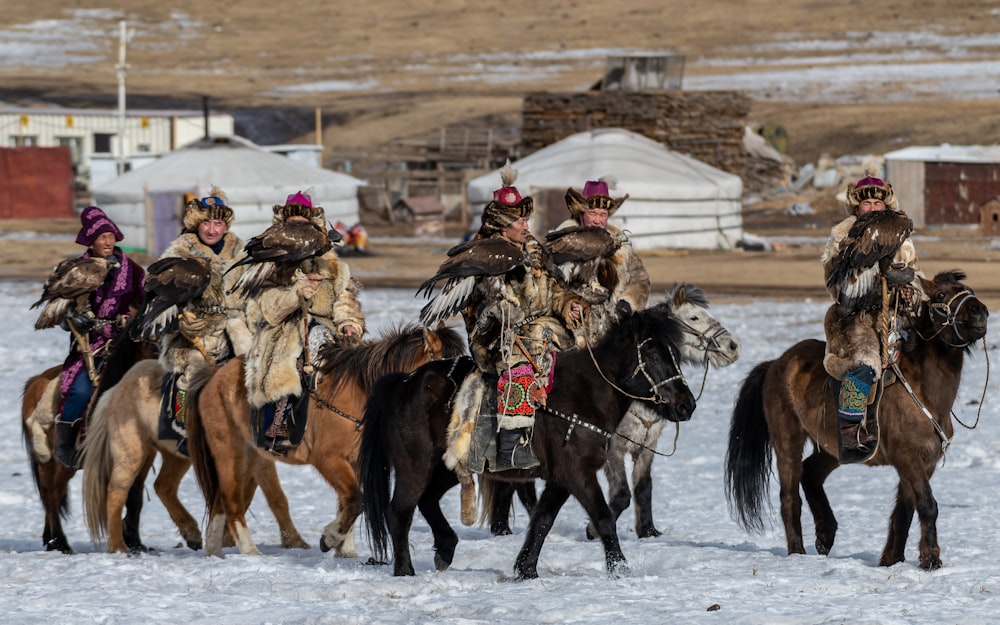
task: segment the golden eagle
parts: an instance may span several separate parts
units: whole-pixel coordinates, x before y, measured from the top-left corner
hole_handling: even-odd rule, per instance
[[[530,259],[521,246],[501,237],[491,237],[482,239],[473,239],[455,246],[448,251],[448,259],[443,262],[434,276],[421,284],[417,291],[418,295],[430,296],[438,282],[445,281],[441,292],[421,310],[420,317],[422,323],[429,327],[458,313],[465,308],[475,288],[477,278],[491,277],[496,279],[492,287],[498,290],[502,287],[505,274],[518,267],[527,265]]]
[[[313,222],[292,220],[274,224],[259,235],[250,239],[245,246],[246,255],[228,269],[227,273],[238,267],[249,265],[233,286],[231,291],[238,291],[240,296],[244,298],[256,296],[266,282],[270,281],[277,284],[291,284],[295,271],[303,260],[324,255],[342,240],[342,236],[334,230],[325,231]]]
[[[103,284],[109,269],[108,261],[103,258],[88,258],[80,257],[61,261],[46,280],[40,299],[31,305],[31,310],[46,303],[35,323],[35,329],[46,329],[60,324],[68,313],[75,312],[84,313],[89,307],[89,295]]]
[[[591,303],[606,300],[609,295],[609,289],[600,284],[599,273],[602,261],[617,252],[625,239],[625,235],[612,233],[603,228],[594,226],[573,226],[546,234],[546,245],[564,282],[571,285],[579,285],[584,291],[584,297]]]
[[[188,304],[200,300],[212,281],[212,270],[208,259],[192,257],[167,257],[156,261],[150,265],[146,272],[144,301],[139,313],[131,325],[130,336],[133,340],[156,339],[165,334],[178,330],[178,314],[186,308]]]
[[[912,220],[903,212],[886,209],[867,213],[858,217],[841,244],[826,282],[828,288],[839,287],[841,305],[852,311],[879,305],[881,301],[881,277],[893,262],[897,252],[913,231]]]

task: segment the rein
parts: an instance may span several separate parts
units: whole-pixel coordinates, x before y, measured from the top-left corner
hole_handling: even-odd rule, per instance
[[[637,374],[642,373],[650,385],[651,396],[647,397],[636,396],[622,389],[613,382],[604,374],[588,340],[587,345],[588,352],[597,371],[605,382],[621,394],[632,399],[643,401],[650,401],[656,404],[668,403],[658,394],[657,389],[662,386],[678,380],[684,380],[683,372],[678,364],[672,348],[668,349],[673,365],[678,372],[677,374],[659,382],[654,381],[646,369],[641,350],[642,346],[653,339],[648,338],[637,346],[637,365],[630,378],[634,378]]]
[[[309,388],[309,394],[318,405],[350,421],[355,424],[355,431],[360,431],[363,426],[363,420],[360,420],[341,410],[320,396],[315,389]]]
[[[925,341],[929,341],[935,338],[943,332],[946,328],[951,327],[959,340],[964,340],[958,329],[957,322],[957,316],[963,305],[970,299],[974,297],[974,292],[969,289],[963,289],[946,302],[942,303],[928,303],[930,312],[943,318],[940,327],[930,337],[925,337],[917,331],[918,336]],[[963,348],[969,345],[973,341],[966,341],[960,344],[945,343],[950,347],[959,348]],[[951,306],[957,299],[959,300],[953,312]]]
[[[693,345],[694,349],[701,351],[705,354],[703,361],[704,370],[700,388],[695,400],[700,400],[706,385],[711,353],[724,353],[718,338],[729,333],[718,321],[713,321],[704,331],[700,332],[695,328],[681,319],[677,319],[682,331],[697,338],[697,342]]]
[[[617,436],[640,448],[662,457],[671,457],[676,452],[679,435],[679,423],[675,423],[675,433],[672,452],[668,454],[661,452],[640,442],[634,440],[616,431],[610,432],[593,424],[583,420],[575,414],[567,414],[546,405],[536,406],[536,410],[541,410],[571,423],[564,437],[564,443],[568,443],[576,426],[578,425],[608,440],[613,436]],[[642,420],[640,416],[629,410],[632,414]]]

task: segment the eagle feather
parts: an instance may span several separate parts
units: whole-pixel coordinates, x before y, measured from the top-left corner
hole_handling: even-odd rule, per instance
[[[208,260],[194,257],[167,257],[152,263],[147,270],[145,281],[145,294],[143,304],[131,328],[130,335],[133,340],[154,339],[178,329],[177,315],[191,304],[196,304],[204,295],[212,280],[212,270]]]
[[[89,258],[79,257],[64,260],[57,264],[45,282],[41,297],[31,305],[31,310],[45,303],[45,305],[35,323],[35,329],[46,329],[60,324],[68,313],[73,311],[82,312],[88,308],[90,294],[104,283],[109,267],[107,260],[103,258]]]
[[[902,245],[911,235],[913,228],[912,220],[902,211],[883,210],[870,212],[858,217],[841,243],[831,271],[827,278],[827,288],[839,287],[841,304],[854,311],[875,303],[873,299],[881,297],[880,291],[876,294],[876,287],[880,287],[882,273],[891,263]]]
[[[256,296],[267,282],[278,284],[288,284],[292,282],[295,271],[303,261],[326,254],[343,238],[335,230],[325,231],[314,223],[303,221],[285,221],[273,225],[257,236],[250,239],[245,246],[246,255],[228,269],[227,273],[240,266],[249,265],[231,289],[244,298]]]

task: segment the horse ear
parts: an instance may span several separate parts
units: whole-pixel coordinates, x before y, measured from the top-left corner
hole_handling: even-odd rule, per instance
[[[424,329],[424,348],[426,352],[430,354],[435,358],[439,357],[443,352],[443,344],[441,338],[438,336],[437,331],[444,327],[444,323],[439,321],[437,329],[433,330],[426,327]]]
[[[674,283],[674,286],[671,292],[671,299],[672,307],[676,309],[683,305],[686,299],[686,283]]]

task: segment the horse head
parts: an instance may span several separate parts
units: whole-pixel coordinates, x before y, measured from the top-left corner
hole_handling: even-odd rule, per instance
[[[655,411],[670,421],[685,421],[691,419],[697,401],[688,386],[679,364],[679,356],[683,342],[681,325],[674,316],[668,303],[664,302],[653,307],[631,313],[622,325],[630,327],[632,331],[631,343],[634,355],[631,374],[625,382],[625,390],[636,398],[653,405]],[[612,332],[604,338],[611,338],[618,351],[629,342],[622,337],[611,337]]]
[[[740,349],[739,341],[708,312],[709,302],[703,290],[696,286],[684,283],[675,283],[667,296],[674,315],[680,324],[684,334],[680,354],[681,360],[691,364],[709,364],[717,368],[725,367],[738,361]]]
[[[928,298],[926,310],[921,319],[926,328],[921,328],[921,335],[929,331],[931,337],[935,337],[951,347],[966,348],[986,335],[987,329],[988,309],[975,295],[971,288],[961,282],[967,278],[965,274],[958,270],[939,272],[933,280],[921,279],[923,289]]]

